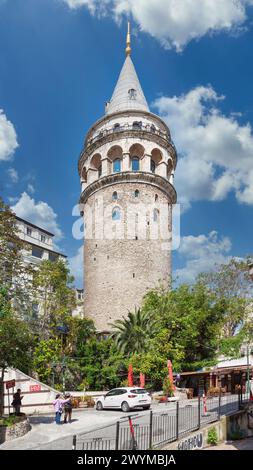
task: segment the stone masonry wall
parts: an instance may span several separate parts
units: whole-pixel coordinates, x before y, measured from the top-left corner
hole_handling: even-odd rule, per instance
[[[163,191],[156,187],[141,182],[135,183],[126,182],[107,186],[90,196],[85,206],[84,214],[86,225],[86,238],[84,248],[85,286],[85,303],[84,307],[85,315],[94,319],[98,331],[106,331],[111,330],[109,324],[117,319],[127,315],[128,311],[140,306],[144,296],[148,290],[158,286],[160,282],[167,284],[170,278],[171,270],[171,247],[168,237],[164,238],[165,232],[161,234],[161,225],[171,228],[171,202]],[[116,207],[120,213],[120,220],[112,221],[112,212]],[[157,207],[157,221],[154,221],[154,211]],[[118,199],[113,201],[113,194],[116,190]],[[139,190],[139,198],[135,197],[135,190]]]

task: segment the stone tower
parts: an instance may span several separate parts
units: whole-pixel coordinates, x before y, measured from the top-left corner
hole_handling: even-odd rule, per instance
[[[156,287],[161,283],[168,284],[171,274],[171,242],[172,206],[176,201],[176,192],[173,185],[173,178],[177,157],[175,148],[171,140],[170,131],[162,119],[150,112],[131,58],[130,33],[128,28],[126,58],[111,99],[106,105],[105,115],[94,124],[88,133],[80,156],[78,165],[81,182],[81,194],[80,201],[84,215],[85,229],[84,256],[84,309],[86,317],[92,317],[99,332],[110,332],[110,324],[141,305],[143,297],[149,289]]]

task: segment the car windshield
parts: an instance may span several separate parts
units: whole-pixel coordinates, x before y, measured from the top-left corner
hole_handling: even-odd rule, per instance
[[[129,392],[133,393],[138,394],[144,394],[149,393],[144,389],[133,389]]]

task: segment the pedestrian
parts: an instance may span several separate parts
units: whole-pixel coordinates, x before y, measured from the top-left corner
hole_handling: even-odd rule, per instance
[[[65,397],[66,399],[64,405],[64,423],[71,422],[72,412],[72,402],[70,393],[66,393]]]
[[[59,392],[56,396],[54,401],[53,402],[54,409],[55,413],[55,422],[56,424],[60,424],[61,422],[61,415],[63,411],[63,407],[64,401],[61,397],[61,395]]]
[[[12,406],[14,407],[16,416],[17,415],[20,415],[20,408],[22,404],[23,395],[22,397],[21,394],[21,389],[17,389],[17,391],[13,396]]]

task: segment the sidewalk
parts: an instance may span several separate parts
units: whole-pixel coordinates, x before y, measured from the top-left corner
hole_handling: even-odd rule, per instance
[[[220,444],[216,446],[212,446],[204,449],[203,450],[229,450],[253,450],[253,437],[250,438],[233,441],[228,441],[224,443]]]

